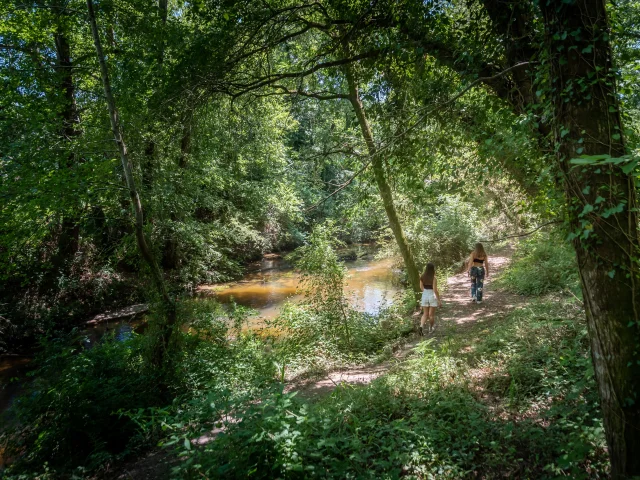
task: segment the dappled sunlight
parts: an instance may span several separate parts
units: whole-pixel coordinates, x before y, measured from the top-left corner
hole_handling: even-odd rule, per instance
[[[484,279],[483,303],[479,304],[472,302],[470,294],[470,279],[465,271],[449,278],[447,282],[447,287],[443,297],[443,306],[442,311],[438,312],[437,321],[446,324],[451,324],[459,326],[467,326],[474,323],[481,323],[508,313],[522,303],[522,297],[501,291],[497,292],[492,287],[492,279],[504,270],[510,261],[511,247],[489,257],[491,277]]]

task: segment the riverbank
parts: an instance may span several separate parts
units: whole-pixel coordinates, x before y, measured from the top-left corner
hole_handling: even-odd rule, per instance
[[[350,310],[333,309],[333,302],[307,303],[292,307],[283,314],[288,335],[276,337],[245,330],[229,337],[226,325],[202,304],[194,314],[193,329],[181,335],[181,355],[176,358],[172,400],[154,398],[154,373],[138,360],[144,351],[139,341],[111,342],[90,351],[59,357],[64,371],[47,370],[39,388],[47,398],[32,397],[25,406],[29,424],[38,423],[38,437],[46,440],[35,448],[66,448],[77,440],[65,437],[70,421],[94,438],[107,438],[98,456],[89,451],[85,461],[76,450],[66,453],[71,465],[88,465],[94,478],[245,478],[250,474],[259,478],[310,476],[374,478],[404,476],[419,478],[503,477],[540,478],[559,476],[602,478],[608,468],[581,304],[575,296],[563,293],[567,288],[556,268],[573,268],[570,255],[564,263],[556,260],[567,254],[563,249],[549,259],[532,243],[521,250],[538,259],[538,265],[519,252],[514,263],[512,249],[491,253],[492,276],[485,285],[485,302],[480,306],[468,300],[468,279],[463,273],[449,278],[435,334],[426,338],[413,335],[418,318],[406,313],[401,303],[374,316]],[[513,283],[540,265],[547,267],[536,276],[542,284],[530,286],[541,293],[527,296],[512,294]],[[322,279],[335,268],[323,260]],[[548,241],[544,249],[560,249]]]
[[[346,476],[373,478],[402,476],[412,478],[554,478],[561,475],[573,478],[605,478],[608,466],[595,385],[592,375],[582,305],[575,296],[557,292],[532,297],[515,294],[504,288],[498,289],[491,278],[486,283],[484,304],[479,305],[469,302],[467,275],[461,274],[450,277],[434,336],[411,338],[382,362],[332,371],[326,375],[303,381],[291,380],[283,390],[269,393],[256,404],[245,406],[205,436],[190,437],[190,449],[182,449],[180,459],[165,448],[128,464],[108,478],[185,478],[191,474],[211,478],[242,478],[250,472],[258,478],[270,478],[277,471],[279,476],[341,478]],[[492,254],[492,277],[499,277],[512,261],[513,251],[509,248]]]

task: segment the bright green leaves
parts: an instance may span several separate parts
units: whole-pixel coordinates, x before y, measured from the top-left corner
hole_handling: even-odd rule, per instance
[[[629,175],[634,171],[638,165],[640,158],[634,155],[625,155],[621,157],[612,157],[607,154],[601,154],[599,155],[584,155],[570,160],[570,164],[577,166],[591,166],[614,165],[620,166],[620,169],[624,175]],[[616,138],[620,138],[619,133]]]

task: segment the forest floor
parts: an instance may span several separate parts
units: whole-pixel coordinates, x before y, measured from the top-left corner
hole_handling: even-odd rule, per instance
[[[391,371],[402,367],[402,363],[410,359],[419,344],[430,339],[438,343],[452,337],[465,336],[489,329],[515,309],[527,303],[528,298],[492,288],[492,278],[500,274],[509,264],[512,258],[514,247],[510,245],[499,250],[490,255],[490,277],[485,279],[483,303],[479,305],[470,300],[470,281],[465,271],[448,278],[446,289],[442,293],[443,306],[437,312],[435,332],[431,335],[410,337],[409,341],[395,351],[392,357],[380,363],[333,371],[319,378],[298,381],[294,380],[286,387],[286,391],[297,391],[299,396],[312,401],[331,392],[340,384],[365,385],[370,383],[375,379]],[[119,469],[117,474],[111,473],[110,478],[144,480],[170,478],[171,464],[177,460],[163,451],[155,450],[140,458],[133,459]],[[198,444],[213,441],[219,432],[211,432],[202,443],[201,438],[196,440]],[[417,311],[413,320],[417,325],[420,317]],[[494,403],[488,397],[488,403]],[[475,372],[481,376],[483,372]]]
[[[463,334],[472,326],[481,325],[490,328],[492,324],[505,316],[514,309],[526,303],[527,299],[522,296],[491,289],[492,278],[500,274],[509,264],[513,255],[514,245],[509,245],[490,255],[490,277],[485,279],[483,297],[483,301],[480,305],[470,300],[470,281],[465,271],[448,278],[446,289],[441,293],[443,307],[437,310],[436,319],[436,328],[433,334],[422,337],[413,337],[393,354],[391,358],[381,363],[332,371],[323,377],[299,382],[294,381],[287,387],[287,391],[297,391],[300,396],[310,399],[318,395],[329,393],[341,384],[367,384],[396,367],[405,360],[411,357],[417,345],[433,337],[437,343],[448,337]],[[416,312],[414,316],[416,325],[419,323],[421,312]]]

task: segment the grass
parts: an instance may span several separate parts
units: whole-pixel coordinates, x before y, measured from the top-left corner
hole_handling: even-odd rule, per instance
[[[572,298],[549,296],[531,301],[525,306],[493,322],[490,328],[485,324],[455,331],[451,329],[442,340],[421,342],[410,359],[367,386],[341,386],[330,395],[309,404],[277,389],[263,396],[264,400],[240,410],[226,432],[205,447],[184,452],[192,461],[177,467],[176,475],[181,478],[247,478],[504,478],[555,478],[561,476],[576,478],[605,478],[608,466],[582,311]]]
[[[412,328],[401,301],[375,318],[342,310],[343,299],[337,296],[329,303],[317,301],[286,311],[277,327],[289,335],[272,337],[241,331],[247,313],[240,308],[229,313],[194,304],[189,331],[182,333],[171,384],[173,404],[163,404],[164,391],[153,394],[154,372],[145,368],[142,338],[78,353],[62,343],[44,354],[42,371],[46,373],[20,403],[24,428],[15,437],[29,452],[29,475],[6,478],[59,478],[77,465],[102,465],[159,442],[174,460],[172,478],[413,478],[417,479],[500,478],[607,478],[608,464],[582,306],[577,296],[564,295],[566,289],[576,289],[571,255],[542,236],[519,247],[516,259],[498,281],[511,292],[527,286],[527,299],[516,309],[461,327],[440,324],[440,337],[421,342],[408,358],[366,386],[338,386],[332,393],[304,400],[284,390],[284,378],[387,357],[395,344]],[[79,431],[91,436],[87,452],[71,448]],[[554,270],[542,271],[531,259],[554,263]],[[127,430],[121,437],[108,426],[116,421]],[[48,457],[59,463],[39,468]],[[52,472],[38,477],[33,472],[49,468]],[[336,292],[340,284],[340,269],[336,268]],[[193,441],[197,438],[209,438],[202,445]],[[66,452],[64,457],[55,457],[54,452]]]

